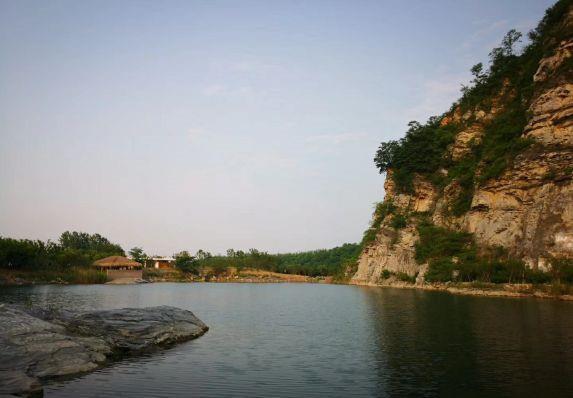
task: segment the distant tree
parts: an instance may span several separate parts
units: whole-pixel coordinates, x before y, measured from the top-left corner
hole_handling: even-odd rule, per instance
[[[214,258],[209,258],[208,264],[212,271],[212,273],[216,276],[220,276],[226,273],[228,269],[228,265],[229,265],[225,258],[221,257],[216,257]]]
[[[382,142],[379,147],[376,153],[374,160],[376,166],[379,170],[380,174],[386,171],[392,167],[393,162],[396,152],[400,146],[400,143],[397,141],[390,141],[386,142]]]
[[[97,259],[113,255],[124,255],[123,249],[118,245],[112,243],[101,235],[66,231],[61,235],[58,243],[50,241],[44,242],[24,239],[20,240],[0,237],[0,267],[13,268],[43,268],[54,267],[65,268],[73,266],[87,266]]]
[[[188,272],[194,274],[199,274],[199,266],[196,258],[190,255],[188,251],[181,251],[181,252],[174,254],[175,262],[175,267],[185,272]]]
[[[488,75],[485,71],[484,73],[484,68],[483,63],[480,62],[471,68],[471,72],[474,77],[473,81],[472,82],[476,85],[483,84],[486,80],[488,76]]]
[[[195,257],[199,260],[203,260],[212,257],[212,254],[208,252],[201,249],[199,249],[196,254]]]
[[[236,254],[234,249],[230,248],[231,249],[227,249],[226,253],[227,257],[235,257]]]
[[[497,71],[501,70],[503,66],[507,60],[515,55],[515,51],[514,46],[521,40],[522,34],[514,29],[509,30],[502,40],[500,47],[497,47],[492,50],[489,55],[491,64],[491,71],[495,73]]]
[[[93,254],[97,254],[97,257],[113,255],[125,255],[124,250],[117,244],[113,244],[106,238],[97,233],[91,235],[85,232],[67,231],[62,233],[59,239],[59,242],[62,249],[69,249],[90,251]]]
[[[514,55],[514,48],[515,44],[521,40],[522,34],[514,29],[510,29],[512,30],[508,31],[502,40],[502,46],[505,56],[510,56]]]
[[[133,247],[133,248],[129,250],[129,254],[133,259],[133,260],[138,262],[142,264],[146,263],[145,262],[148,258],[147,254],[144,252],[142,248],[138,247]]]

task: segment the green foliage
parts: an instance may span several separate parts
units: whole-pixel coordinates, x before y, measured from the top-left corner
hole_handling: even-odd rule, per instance
[[[468,111],[483,110],[487,112],[495,105],[497,111],[492,120],[485,124],[483,138],[479,144],[475,145],[471,154],[454,164],[446,155],[448,146],[453,142],[455,135],[474,120],[465,120],[459,127],[450,123],[441,127],[442,117],[431,117],[427,123],[410,122],[405,137],[398,141],[383,142],[377,150],[374,162],[380,173],[390,170],[398,191],[412,194],[414,174],[420,174],[440,188],[454,180],[460,185],[459,195],[449,204],[453,215],[460,216],[470,209],[475,187],[501,175],[512,163],[516,155],[530,146],[531,141],[520,138],[527,123],[527,110],[534,92],[533,76],[538,68],[541,58],[552,53],[561,40],[572,35],[572,30],[560,24],[571,5],[571,0],[561,0],[548,10],[536,29],[528,34],[530,43],[518,55],[515,48],[523,35],[512,29],[505,35],[500,45],[490,52],[490,61],[487,70],[481,62],[471,68],[473,79],[470,85],[462,87],[462,98],[452,106],[450,113],[456,111],[463,114]],[[447,178],[440,172],[441,167],[449,170]],[[564,68],[570,68],[572,60]]]
[[[196,254],[195,257],[199,260],[204,260],[209,258],[212,257],[212,254],[201,249],[199,249]]]
[[[381,173],[393,167],[393,162],[396,154],[400,149],[401,142],[391,140],[391,141],[381,143],[376,153],[374,160],[376,167],[380,170],[380,174]]]
[[[534,45],[543,45],[547,38],[552,37],[553,41],[559,43],[563,40],[569,38],[571,31],[567,31],[563,29],[560,29],[559,22],[563,20],[563,16],[566,15],[571,5],[571,0],[559,0],[551,7],[547,9],[543,18],[535,29],[529,32],[528,37]]]
[[[57,252],[54,258],[55,263],[62,267],[82,266],[86,267],[90,265],[95,260],[101,258],[107,257],[109,253],[100,253],[83,250],[79,249],[69,249],[63,249]]]
[[[409,283],[415,283],[416,278],[415,276],[411,276],[406,273],[402,272],[398,272],[396,276],[398,280]]]
[[[243,269],[250,268],[290,274],[296,274],[310,276],[337,276],[341,278],[347,268],[352,268],[355,264],[361,249],[360,245],[347,243],[339,247],[327,249],[295,253],[271,254],[254,249],[250,249],[247,253],[231,249],[227,250],[227,256],[214,256],[194,261],[198,270],[209,268],[216,274],[222,274],[230,268]]]
[[[344,260],[339,269],[332,274],[333,278],[332,279],[333,282],[340,283],[348,282],[351,277],[356,273],[358,266],[357,258],[351,258]]]
[[[60,249],[52,242],[46,242],[27,240],[20,240],[8,238],[0,238],[0,267],[5,268],[19,269],[24,268],[34,268],[50,266]]]
[[[548,273],[538,270],[527,268],[525,272],[525,281],[534,284],[542,284],[549,283],[551,280],[551,275]]]
[[[132,247],[134,248],[130,249],[129,254],[132,258],[133,260],[138,262],[143,265],[149,257],[147,255],[142,248],[138,247]]]
[[[515,98],[505,106],[504,110],[490,123],[486,126],[481,150],[478,158],[483,164],[478,182],[484,182],[492,178],[498,177],[513,160],[517,154],[521,152],[525,149],[532,143],[530,140],[522,139],[521,135],[527,123],[526,110],[520,98]]]
[[[200,267],[199,266],[199,260],[194,257],[195,256],[190,255],[188,251],[182,251],[174,255],[175,260],[174,262],[174,266],[184,272],[193,274],[198,275]]]
[[[468,233],[453,231],[440,227],[434,225],[425,219],[418,223],[418,231],[420,238],[415,247],[416,252],[415,257],[419,263],[424,263],[430,260],[456,256],[461,259],[470,259],[475,258],[475,247],[472,235]]]
[[[237,265],[236,261],[234,261],[230,258],[223,256],[210,256],[197,261],[197,269],[202,271],[203,274],[205,274],[208,268],[210,274],[214,276],[219,276],[225,274],[230,267]]]
[[[59,239],[59,243],[61,248],[81,251],[85,253],[90,253],[95,257],[101,258],[113,255],[119,255],[124,256],[125,254],[124,250],[117,244],[113,244],[106,238],[98,234],[90,234],[82,232],[71,231],[67,231],[62,233]]]
[[[476,263],[474,279],[486,282],[497,283],[513,283],[525,281],[525,275],[526,269],[525,264],[521,261],[513,259],[503,260],[499,259],[495,259],[488,261],[482,259],[482,260]]]
[[[407,218],[405,215],[401,214],[395,214],[392,219],[391,223],[392,229],[393,227],[396,231],[397,230],[401,229],[407,226]]]
[[[430,282],[444,282],[451,281],[453,277],[454,267],[454,263],[450,259],[444,258],[439,258],[431,261],[429,268],[425,275],[425,279]]]
[[[348,265],[356,262],[361,250],[361,246],[357,244],[346,243],[341,246],[330,249],[317,250],[308,252],[280,254],[275,255],[277,260],[276,268],[273,271],[295,274],[299,274],[311,276],[323,276],[334,275],[342,271],[343,272]]]
[[[393,201],[384,201],[376,204],[374,213],[371,224],[368,229],[364,232],[362,240],[360,246],[363,248],[374,242],[375,239],[381,224],[388,215],[394,213],[396,209],[392,202]]]
[[[446,164],[447,160],[443,155],[448,146],[453,142],[457,129],[453,124],[440,126],[441,118],[431,117],[427,123],[423,125],[415,121],[410,122],[406,136],[399,141],[382,142],[374,159],[376,165],[381,173],[391,169],[393,172],[392,177],[396,184],[398,190],[402,192],[413,192],[413,178],[415,173],[428,174],[433,173]]]
[[[573,259],[565,258],[552,258],[550,261],[551,269],[551,273],[553,280],[560,282],[573,283]]]
[[[429,269],[425,276],[426,280],[433,282],[444,282],[452,280],[453,272],[456,267],[454,263],[454,257],[457,262],[462,264],[473,263],[476,257],[476,250],[472,235],[468,233],[453,231],[440,227],[434,225],[427,220],[421,220],[418,225],[418,231],[420,238],[415,247],[416,252],[415,257],[419,263],[429,262]]]
[[[24,239],[20,240],[0,237],[0,268],[15,269],[30,269],[34,270],[43,269],[61,270],[79,266],[89,266],[94,260],[113,255],[124,255],[124,251],[119,245],[115,244],[98,234],[91,235],[86,233],[65,231],[61,236],[58,243],[49,241],[45,242]]]
[[[520,137],[526,123],[525,110],[522,104],[516,100],[512,100],[496,118],[485,127],[483,142],[479,145],[474,145],[470,154],[461,159],[450,167],[447,181],[456,181],[461,189],[458,195],[450,204],[450,208],[453,215],[458,216],[465,214],[470,208],[475,188],[478,184],[499,176],[513,160],[517,154],[521,152],[531,144],[531,140],[525,140]],[[477,170],[481,171],[478,178]]]
[[[477,255],[475,245],[471,234],[458,232],[435,226],[426,220],[418,224],[419,241],[416,245],[416,260],[420,263],[428,262],[429,267],[424,279],[430,282],[464,281],[468,282],[475,281],[491,283],[523,283],[544,284],[552,281],[557,284],[566,283],[573,283],[573,259],[557,258],[551,259],[551,272],[548,273],[528,268],[523,261],[511,258],[503,248],[491,248],[489,254]]]
[[[383,279],[387,279],[391,277],[392,273],[389,270],[385,269],[383,270],[381,275]]]

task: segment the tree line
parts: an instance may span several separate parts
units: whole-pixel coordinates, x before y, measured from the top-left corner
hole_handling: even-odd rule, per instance
[[[182,251],[174,255],[176,268],[188,273],[199,274],[202,270],[209,269],[216,275],[224,274],[230,267],[239,270],[249,268],[281,273],[294,274],[310,276],[328,276],[337,275],[356,262],[361,249],[360,244],[346,243],[336,248],[293,253],[271,254],[254,248],[246,251],[232,249],[228,249],[225,255],[215,255],[200,249],[194,256],[187,251]],[[141,248],[135,247],[129,252],[136,261],[145,262],[148,257]]]
[[[249,268],[284,273],[312,276],[325,276],[334,275],[341,272],[351,263],[355,262],[360,252],[360,245],[351,243],[330,249],[326,249],[294,253],[272,254],[256,249],[244,250],[228,249],[224,255],[214,255],[204,250],[198,250],[194,255],[185,250],[174,254],[176,268],[184,272],[196,274],[207,268],[216,274],[222,274],[232,267],[239,270]],[[126,256],[125,252],[119,244],[113,243],[101,235],[74,231],[66,231],[60,235],[57,241],[46,241],[0,237],[0,268],[16,270],[63,270],[75,267],[86,267],[99,259],[114,255]],[[133,247],[128,253],[130,257],[144,265],[151,259],[141,247]]]
[[[78,266],[86,266],[101,258],[114,255],[126,255],[120,245],[111,242],[99,234],[91,234],[83,232],[67,231],[61,234],[57,241],[47,241],[24,239],[16,239],[4,237],[0,237],[0,268],[19,270],[57,268],[63,269]]]

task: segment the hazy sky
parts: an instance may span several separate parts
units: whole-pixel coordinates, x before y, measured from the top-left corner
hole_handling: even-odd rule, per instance
[[[408,122],[444,112],[458,96],[461,83],[469,81],[469,68],[486,57],[510,27],[525,31],[535,26],[552,0],[353,1],[42,1],[0,0],[0,235],[20,238],[55,239],[66,229],[100,233],[126,248],[141,246],[150,254],[169,254],[181,250],[222,252],[227,248],[257,248],[271,252],[323,248],[359,240],[370,219],[373,203],[383,198],[383,180],[371,162],[379,141],[402,137]]]

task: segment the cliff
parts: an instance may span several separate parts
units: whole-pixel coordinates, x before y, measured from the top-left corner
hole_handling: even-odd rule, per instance
[[[480,65],[475,66],[473,86],[465,89],[463,97],[444,115],[432,119],[425,125],[413,124],[403,140],[382,144],[375,160],[381,172],[386,172],[384,201],[377,207],[370,230],[366,233],[353,284],[379,284],[393,274],[422,283],[426,279],[438,281],[454,280],[461,274],[466,280],[479,279],[480,267],[491,269],[487,275],[491,278],[492,262],[519,261],[529,270],[551,271],[551,260],[573,260],[573,9],[571,1],[560,1],[549,10],[537,29],[530,34],[531,42],[520,55],[514,54],[512,47],[519,37],[514,31],[507,35],[501,47],[492,51],[490,71],[483,73]],[[461,242],[452,248],[451,241]]]

